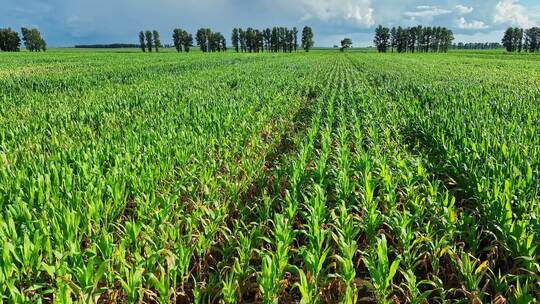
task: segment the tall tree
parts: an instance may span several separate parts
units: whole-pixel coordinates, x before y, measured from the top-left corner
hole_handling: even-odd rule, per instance
[[[218,45],[218,52],[224,52],[227,50],[226,41],[225,37],[220,33],[219,32],[216,34],[216,38]]]
[[[513,29],[512,41],[513,45],[513,50],[521,52],[520,45],[522,45],[523,34],[523,30],[517,27]]]
[[[23,39],[26,49],[32,52],[37,51],[37,52],[42,51],[46,51],[47,46],[45,40],[41,37],[41,33],[35,28],[30,29],[23,27],[21,31],[23,35]]]
[[[160,47],[161,49],[161,44],[159,32],[156,30],[154,30],[153,33],[153,37],[154,47],[157,53],[158,52],[159,52]]]
[[[271,37],[271,48],[273,52],[277,52],[279,49],[279,36],[278,32],[277,27],[273,27]]]
[[[0,51],[12,52],[16,52],[20,51],[20,48],[21,40],[18,33],[14,31],[9,28],[3,28],[5,29],[0,29]]]
[[[287,49],[290,54],[293,51],[294,47],[294,35],[292,30],[288,30],[288,29],[286,30],[287,34]]]
[[[143,52],[146,52],[145,37],[145,35],[143,31],[140,31],[139,34],[139,39],[140,47]]]
[[[201,28],[197,31],[196,36],[196,40],[197,44],[203,53],[208,51],[208,37],[207,32],[208,34],[209,29]]]
[[[153,48],[153,45],[152,32],[148,30],[148,31],[145,32],[146,42],[146,47],[149,52],[152,52]]]
[[[245,34],[246,38],[246,43],[247,49],[250,53],[254,51],[255,46],[254,35],[254,29],[250,27],[249,26],[246,30]]]
[[[270,51],[271,39],[271,32],[270,28],[267,28],[263,30],[262,31],[264,46],[264,50],[269,51]]]
[[[246,52],[247,50],[247,43],[246,32],[241,28],[240,27],[239,32],[240,46],[241,52]]]
[[[412,27],[407,30],[408,35],[407,36],[407,49],[413,53],[415,52],[415,47],[418,39],[417,34],[417,29],[416,27]]]
[[[294,26],[292,32],[293,30],[294,46],[294,50],[296,53],[298,46],[298,29],[295,27]]]
[[[314,43],[313,39],[314,37],[311,27],[307,26],[306,25],[303,29],[302,34],[302,47],[307,53],[313,47]]]
[[[187,32],[186,31],[182,31],[181,41],[185,52],[189,52],[191,47],[193,46],[193,36]]]
[[[375,32],[374,43],[379,53],[380,52],[386,52],[389,46],[390,32],[391,31],[387,28],[380,25],[376,28]]]
[[[513,29],[509,27],[505,32],[501,42],[508,52],[513,52],[513,46],[512,41]]]
[[[390,32],[390,43],[391,51],[394,52],[394,48],[398,47],[397,46],[397,31],[395,27],[392,27],[391,31]]]
[[[424,31],[424,52],[428,52],[430,48],[432,36],[432,32],[433,32],[431,27],[426,27]]]
[[[178,28],[177,28],[173,30],[173,44],[177,52],[182,52],[182,30]]]
[[[236,52],[238,53],[239,51],[239,42],[240,38],[239,36],[239,32],[238,28],[234,28],[232,34],[231,39],[232,45]]]
[[[419,24],[416,28],[417,39],[416,44],[416,50],[419,52],[423,52],[423,48],[425,41],[424,34],[424,30],[422,26],[420,25]]]
[[[398,53],[406,52],[407,48],[408,34],[407,30],[402,28],[403,27],[399,26],[396,31],[396,48]],[[379,35],[382,35],[384,31],[384,28],[380,26],[378,29],[379,31]],[[377,28],[376,30],[376,37],[377,35]]]
[[[447,52],[448,50],[452,45],[453,39],[454,41],[454,36],[452,31],[446,28],[442,28],[442,32],[441,47],[440,51],[443,52]]]
[[[525,38],[524,47],[526,51],[531,52],[538,52],[540,49],[540,27],[532,27],[532,28],[525,30],[524,34]]]
[[[348,38],[343,38],[345,39],[341,40],[341,49],[339,50],[344,51],[348,49],[348,48],[352,47],[353,44],[352,39]]]

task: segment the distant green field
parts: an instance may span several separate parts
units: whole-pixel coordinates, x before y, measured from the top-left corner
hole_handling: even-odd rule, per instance
[[[299,303],[530,303],[540,298],[540,79],[539,56],[491,51],[455,51],[445,54],[379,54],[371,50],[317,50],[290,54],[182,53],[143,53],[135,49],[107,50],[54,49],[45,53],[0,53],[0,301],[10,303]]]

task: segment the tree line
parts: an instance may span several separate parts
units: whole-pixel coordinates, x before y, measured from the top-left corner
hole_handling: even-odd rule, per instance
[[[387,52],[390,48],[393,53],[395,49],[398,53],[409,52],[447,52],[452,45],[454,38],[453,32],[445,27],[425,27],[421,25],[404,28],[400,26],[390,29],[379,24],[375,31],[374,44],[379,52]]]
[[[21,28],[22,38],[26,49],[32,52],[46,51],[47,45],[45,41],[42,37],[40,32],[35,28],[29,29],[24,27]],[[14,31],[10,28],[2,28],[0,31],[0,51],[12,52],[16,52],[20,51],[21,39],[18,32]]]
[[[193,45],[193,36],[183,29],[177,28],[173,30],[173,44],[178,53],[183,51],[188,52]]]
[[[154,50],[159,53],[159,49],[162,47],[159,32],[155,30],[151,31],[147,30],[148,31],[140,31],[139,34],[139,45],[142,51],[144,52],[149,51],[147,52],[151,52]]]
[[[231,37],[232,46],[236,52],[261,52],[265,51],[270,52],[296,52],[299,47],[298,38],[298,31],[296,27],[289,29],[285,27],[277,27],[260,30],[249,27],[245,30],[241,28],[234,28]],[[227,50],[227,42],[224,36],[219,32],[214,32],[209,28],[201,28],[197,30],[195,37],[196,44],[202,52],[223,52]],[[152,52],[153,49],[158,52],[161,45],[158,31],[141,31],[139,34],[140,49],[144,52]],[[193,36],[183,29],[175,28],[172,35],[173,44],[177,52],[187,51],[188,53],[194,42]],[[307,53],[314,45],[313,37],[314,37],[312,29],[307,26],[303,28],[302,35],[301,46]]]
[[[527,29],[520,28],[516,27],[509,27],[505,32],[502,39],[502,43],[505,48],[508,52],[520,52],[524,51],[533,52],[540,52],[540,27],[534,27]]]
[[[249,27],[245,31],[241,28],[234,28],[231,37],[232,45],[236,52],[261,52],[265,51],[270,52],[290,52],[297,51],[298,47],[298,31],[296,27],[289,29],[286,27],[273,27],[272,29],[268,28],[261,30]]]
[[[453,44],[452,48],[454,49],[463,50],[477,50],[494,49],[498,49],[503,48],[501,44],[497,42],[475,43],[466,43],[460,42],[456,44]]]
[[[227,50],[226,41],[225,37],[219,32],[214,32],[209,28],[200,28],[196,34],[196,42],[202,52],[223,52]]]
[[[236,52],[261,52],[265,51],[270,52],[295,52],[299,49],[298,36],[298,30],[295,26],[291,29],[284,27],[273,27],[272,29],[268,28],[261,30],[249,27],[245,30],[241,28],[233,28],[231,37],[232,45]],[[302,34],[301,46],[307,53],[313,46],[313,32],[311,28],[306,25],[303,29]]]
[[[119,43],[113,43],[111,44],[92,44],[84,45],[86,44],[80,45],[75,45],[74,48],[81,48],[100,49],[108,49],[127,48],[139,48],[140,46],[139,44]]]

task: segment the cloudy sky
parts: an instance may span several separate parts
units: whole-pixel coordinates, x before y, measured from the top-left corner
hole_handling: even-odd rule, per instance
[[[510,25],[528,27],[540,24],[540,1],[535,0],[314,0],[0,0],[0,27],[18,28],[22,26],[39,27],[50,46],[71,46],[75,44],[108,43],[116,42],[135,43],[140,29],[156,29],[160,31],[164,42],[173,28],[180,27],[192,32],[201,27],[209,27],[216,31],[221,31],[228,37],[233,27],[245,27],[298,26],[310,25],[314,28],[316,46],[332,46],[345,36],[351,37],[357,46],[366,46],[371,44],[373,28],[379,24],[388,26],[429,25],[441,25],[453,29],[457,41],[470,42],[499,41],[505,28]]]

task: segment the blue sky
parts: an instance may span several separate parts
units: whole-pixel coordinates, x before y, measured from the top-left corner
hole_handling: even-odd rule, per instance
[[[167,42],[173,28],[178,27],[194,32],[200,27],[209,27],[216,31],[221,31],[229,38],[232,27],[238,27],[297,26],[311,25],[314,29],[316,46],[331,46],[338,43],[344,36],[351,37],[357,46],[371,45],[373,28],[379,24],[388,26],[429,25],[437,25],[449,27],[455,32],[456,41],[471,42],[499,41],[505,28],[510,25],[526,27],[540,25],[540,1],[532,0],[343,0],[150,0],[0,0],[0,27],[18,28],[22,26],[37,26],[51,46],[69,46],[88,43],[137,42],[137,32],[142,29],[156,29],[160,31],[163,41]]]

